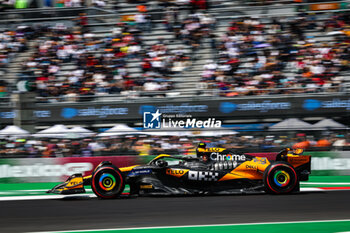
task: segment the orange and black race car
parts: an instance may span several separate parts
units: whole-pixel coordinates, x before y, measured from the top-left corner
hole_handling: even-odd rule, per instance
[[[307,181],[310,173],[311,157],[306,155],[301,155],[302,149],[292,150],[288,148],[278,153],[275,160],[271,161],[263,157],[256,157],[251,155],[234,153],[232,150],[223,148],[207,148],[204,144],[200,144],[197,149],[197,158],[181,156],[172,156],[164,154],[158,156],[152,160],[146,165],[137,165],[129,167],[118,168],[107,161],[100,163],[94,170],[91,176],[84,177],[80,174],[73,175],[65,182],[48,191],[49,193],[70,194],[81,193],[85,192],[84,186],[91,185],[93,192],[100,198],[118,198],[122,193],[126,184],[130,185],[130,195],[175,195],[198,194],[226,194],[256,192],[264,192],[276,194],[285,194],[299,191],[299,181]]]

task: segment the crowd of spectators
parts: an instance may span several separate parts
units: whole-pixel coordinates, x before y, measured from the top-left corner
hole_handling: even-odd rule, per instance
[[[350,48],[349,39],[347,34],[350,21],[347,14],[338,14],[329,20],[317,22],[315,15],[301,15],[297,18],[274,18],[269,21],[255,17],[237,19],[230,23],[228,30],[216,45],[217,55],[216,60],[209,60],[203,69],[202,80],[206,87],[210,89],[220,89],[223,96],[271,94],[284,94],[305,92],[334,91],[339,91],[343,80],[341,72],[349,70],[348,63],[350,59],[348,54]],[[328,36],[327,41],[319,41],[312,36],[307,35],[309,31],[317,32],[322,36]]]
[[[33,32],[30,27],[25,26],[21,26],[16,28],[15,30],[0,30],[0,72],[4,75],[11,61],[18,55],[28,50],[28,40],[33,39]],[[7,97],[11,90],[8,86],[8,82],[5,80],[0,80],[0,97]]]
[[[180,28],[174,28],[176,38],[181,39],[187,45],[191,47],[193,53],[197,51],[200,47],[201,43],[202,43],[204,38],[209,38],[212,33],[212,31],[215,27],[215,18],[214,18],[208,14],[197,13],[195,14],[191,14],[186,17],[182,23]]]
[[[174,33],[175,38],[181,41],[192,49],[192,53],[196,52],[204,38],[209,38],[215,28],[216,21],[215,18],[205,11],[205,1],[201,2],[202,1],[187,1],[189,2],[180,4],[177,2],[170,4],[169,3],[164,5],[164,9],[163,20],[166,31]],[[186,13],[180,8],[184,4],[188,4],[192,6],[190,11]]]
[[[191,65],[193,58],[193,53],[197,51],[203,38],[209,37],[215,25],[215,19],[209,15],[201,12],[186,15],[184,20],[178,19],[179,10],[178,5],[185,4],[204,4],[198,1],[166,5],[165,24],[169,32],[173,32],[180,45],[176,48],[169,49],[172,42],[159,37],[157,42],[153,44],[145,44],[143,40],[144,33],[152,31],[152,22],[146,6],[137,5],[138,13],[131,18],[126,18],[127,22],[117,23],[111,31],[111,35],[104,37],[95,34],[89,30],[88,19],[84,13],[75,20],[77,26],[69,28],[63,24],[58,24],[54,26],[40,26],[33,29],[35,37],[30,41],[35,51],[30,58],[23,65],[20,80],[30,81],[35,84],[40,102],[50,102],[69,101],[69,102],[94,100],[96,97],[117,94],[122,96],[135,98],[139,96],[166,96],[168,91],[173,89],[172,75],[184,71]],[[192,54],[190,57],[186,49],[189,45],[192,50]],[[134,75],[135,69],[141,69],[141,74]],[[154,91],[163,91],[158,94]],[[143,91],[152,93],[141,93]],[[128,71],[133,68],[133,72]]]
[[[199,10],[205,11],[206,10],[209,8],[209,2],[211,1],[205,0],[159,0],[155,1],[151,1],[158,5],[164,8],[165,8],[169,6],[173,6],[189,8],[191,11],[191,13],[193,13]],[[143,4],[147,3],[147,1],[141,0],[126,0],[130,3]]]
[[[21,53],[27,50],[27,41],[31,38],[32,34],[28,28],[29,27],[21,26],[23,27],[19,27],[15,30],[6,30],[0,31],[0,69],[6,68],[10,62],[16,54]]]
[[[42,36],[35,40],[35,51],[31,58],[23,66],[22,78],[31,77],[36,83],[38,95],[41,97],[57,97],[50,101],[57,101],[61,98],[73,100],[79,95],[84,96],[89,96],[109,93],[111,94],[131,88],[127,71],[125,58],[128,54],[126,48],[129,44],[138,42],[137,35],[128,29],[126,29],[125,35],[117,35],[113,38],[99,38],[86,29],[85,19],[81,17],[80,21],[81,27],[75,30],[68,28],[63,25],[58,25],[44,28]],[[62,71],[62,68],[69,66],[74,69],[67,72]]]
[[[51,0],[44,0],[40,2],[39,1],[19,0],[4,0],[0,1],[0,11],[3,11],[13,9],[37,8],[39,8],[45,7],[46,8],[51,7],[55,7],[59,8],[64,7],[75,7],[92,6],[102,8],[106,6],[106,1],[104,0],[94,0],[90,1],[80,0],[59,0],[55,1]]]
[[[143,75],[146,80],[150,77],[157,77],[159,81],[168,81],[165,79],[169,79],[171,74],[183,71],[188,65],[190,61],[186,55],[184,49],[180,47],[178,49],[171,51],[169,50],[162,40],[160,40],[154,45],[150,47],[143,58],[142,67]],[[148,84],[146,90],[149,90],[149,86]],[[155,86],[151,84],[153,90]],[[169,88],[160,88],[166,90]]]
[[[21,79],[34,81],[41,101],[67,101],[88,100],[95,96],[104,96],[110,94],[121,94],[127,96],[132,91],[167,91],[173,88],[170,78],[171,73],[182,71],[187,66],[189,59],[185,55],[182,48],[170,52],[164,42],[160,40],[154,46],[146,46],[141,39],[141,32],[137,25],[119,23],[112,29],[112,35],[102,38],[88,30],[86,19],[82,15],[77,21],[78,27],[70,28],[59,24],[54,27],[43,27],[39,36],[34,40],[35,46],[35,52],[23,66]],[[131,76],[128,71],[128,62],[137,62],[138,60],[142,61],[142,76],[138,77]]]
[[[175,89],[171,75],[187,70],[195,60],[204,40],[210,41],[214,57],[203,66],[202,79],[197,88],[211,89],[223,96],[304,93],[312,93],[325,91],[334,92],[342,90],[344,79],[344,72],[349,70],[350,30],[350,19],[348,13],[336,13],[330,18],[320,20],[313,14],[301,14],[297,17],[262,18],[256,17],[237,18],[231,22],[227,32],[217,39],[215,18],[202,11],[197,11],[184,13],[180,11],[180,5],[194,3],[190,1],[181,3],[165,4],[164,23],[167,30],[172,33],[181,45],[174,49],[171,42],[159,37],[157,43],[150,45],[143,41],[144,32],[152,32],[152,21],[146,7],[140,9],[131,22],[117,23],[108,36],[103,36],[90,31],[86,15],[82,15],[75,20],[77,26],[69,28],[61,23],[54,26],[23,26],[14,31],[5,31],[0,34],[0,68],[5,67],[13,54],[23,52],[28,48],[28,44],[34,45],[34,52],[28,61],[24,62],[20,80],[30,81],[36,84],[36,90],[41,101],[46,102],[91,100],[101,96],[112,95],[120,95],[128,97],[151,96],[167,96],[167,91]],[[136,68],[142,71],[136,75],[132,75]],[[187,48],[192,49],[192,54],[187,53]],[[156,94],[143,92],[152,92],[163,91]],[[204,4],[195,1],[198,6]]]
[[[106,137],[95,137],[80,139],[30,139],[4,139],[0,140],[0,156],[4,158],[27,157],[85,157],[96,156],[135,155],[157,155],[163,153],[175,155],[194,155],[196,146],[200,142],[206,142],[209,147],[218,146],[235,149],[239,153],[256,152],[277,152],[286,147],[293,148],[301,148],[307,150],[346,150],[350,148],[350,134],[330,133],[326,135],[314,135],[302,133],[297,133],[292,136],[278,135],[272,136],[266,133],[257,135],[250,134],[218,137],[197,137],[175,136],[145,136],[137,135]]]

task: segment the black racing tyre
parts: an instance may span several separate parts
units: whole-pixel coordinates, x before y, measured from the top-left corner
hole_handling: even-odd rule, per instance
[[[99,197],[105,199],[118,198],[123,191],[125,187],[125,180],[123,175],[121,171],[116,167],[112,165],[104,165],[93,172],[91,182],[91,186],[94,193]]]
[[[297,175],[295,169],[289,164],[285,162],[276,162],[268,166],[264,172],[263,179],[266,193],[277,194],[285,194],[290,193],[297,189],[299,184]]]

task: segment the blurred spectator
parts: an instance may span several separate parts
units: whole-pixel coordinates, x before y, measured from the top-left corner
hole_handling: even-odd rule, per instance
[[[344,135],[340,134],[335,136],[337,137],[335,138],[333,143],[332,146],[337,150],[341,150],[345,147],[350,145],[349,144],[345,138]]]
[[[348,69],[348,62],[349,58],[344,52],[349,50],[349,43],[343,43],[346,38],[338,38],[338,43],[328,42],[317,43],[312,37],[305,37],[304,31],[316,28],[314,15],[301,17],[289,21],[275,18],[269,24],[265,23],[259,17],[253,17],[234,20],[219,44],[214,41],[212,47],[218,47],[218,59],[205,65],[201,80],[207,84],[206,88],[218,88],[223,96],[247,95],[305,93],[325,91],[333,92],[340,89],[343,79],[340,72]]]
[[[316,147],[329,147],[333,144],[326,138],[322,138],[318,140],[315,146]]]
[[[177,50],[175,54],[170,53],[165,44],[157,44],[153,46],[145,53],[143,45],[140,36],[140,32],[137,28],[124,24],[120,23],[113,29],[113,36],[101,39],[96,37],[93,33],[87,31],[85,32],[78,29],[73,30],[58,23],[55,27],[47,27],[41,37],[37,41],[36,50],[32,57],[24,63],[22,77],[30,80],[35,79],[38,94],[43,102],[45,98],[50,97],[50,102],[61,101],[88,101],[95,96],[99,96],[109,94],[122,94],[126,91],[142,90],[163,91],[172,89],[172,84],[168,77],[174,72],[178,72],[185,69],[187,59],[181,50]],[[134,78],[130,77],[127,69],[127,64],[128,60],[138,59],[142,58],[141,54],[144,55],[143,59],[145,63],[143,66],[144,76],[141,78]],[[78,20],[80,26],[86,25],[86,15],[81,15]],[[61,71],[62,67],[68,67],[76,67],[72,72],[65,73]]]
[[[336,134],[331,134],[326,138],[323,136],[301,134],[287,136],[270,135],[266,133],[251,135],[246,132],[242,136],[238,135],[233,136],[211,137],[202,137],[194,135],[190,137],[182,136],[149,136],[145,135],[104,137],[102,138],[98,137],[81,139],[0,139],[0,157],[81,157],[119,155],[155,155],[163,153],[175,155],[190,155],[195,153],[195,148],[199,142],[205,142],[211,147],[215,146],[236,149],[237,153],[260,152],[277,152],[286,147],[299,148],[307,150],[350,150],[349,143],[346,139],[350,135]]]
[[[102,0],[93,0],[93,6],[97,7],[98,8],[102,8],[106,6],[106,2]]]
[[[13,31],[0,32],[0,68],[5,69],[14,56],[27,50],[28,41],[35,45],[33,55],[24,63],[20,79],[35,82],[37,86],[37,91],[43,102],[94,100],[98,97],[108,94],[119,94],[123,96],[142,96],[141,90],[154,90],[167,91],[175,88],[171,78],[175,73],[186,71],[189,66],[194,63],[204,41],[209,41],[213,52],[212,59],[203,66],[202,79],[198,87],[213,90],[213,95],[232,97],[242,95],[258,95],[333,92],[342,90],[344,79],[343,73],[349,69],[350,31],[350,18],[348,13],[336,13],[331,17],[322,21],[312,14],[308,15],[304,14],[294,18],[278,17],[270,18],[248,17],[238,18],[231,22],[226,33],[219,38],[214,32],[216,22],[214,17],[201,11],[188,15],[179,10],[182,3],[166,3],[165,22],[168,30],[173,32],[176,38],[185,44],[171,50],[169,46],[170,42],[161,39],[156,44],[146,45],[142,40],[143,30],[151,31],[151,20],[145,5],[139,5],[139,13],[135,15],[136,27],[132,22],[116,24],[110,35],[103,37],[89,31],[87,15],[83,13],[76,19],[76,27],[68,28],[62,24],[51,26],[22,26]],[[331,39],[320,42],[308,34],[309,30],[330,34]],[[138,61],[143,73],[136,77],[129,73],[129,69],[138,69]],[[191,1],[198,6],[203,6],[203,1]],[[193,51],[190,56],[185,52],[188,46]]]

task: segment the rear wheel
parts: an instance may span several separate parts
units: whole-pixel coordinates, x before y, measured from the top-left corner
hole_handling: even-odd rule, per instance
[[[119,196],[120,196],[125,187],[124,178],[122,172],[116,167],[112,165],[106,165],[99,168],[92,174],[92,178],[91,185],[93,191],[98,197],[106,199],[115,198]]]
[[[266,192],[276,194],[281,194],[290,193],[298,189],[298,180],[297,175],[294,168],[289,164],[284,162],[277,162],[268,166],[264,173],[264,183]]]

